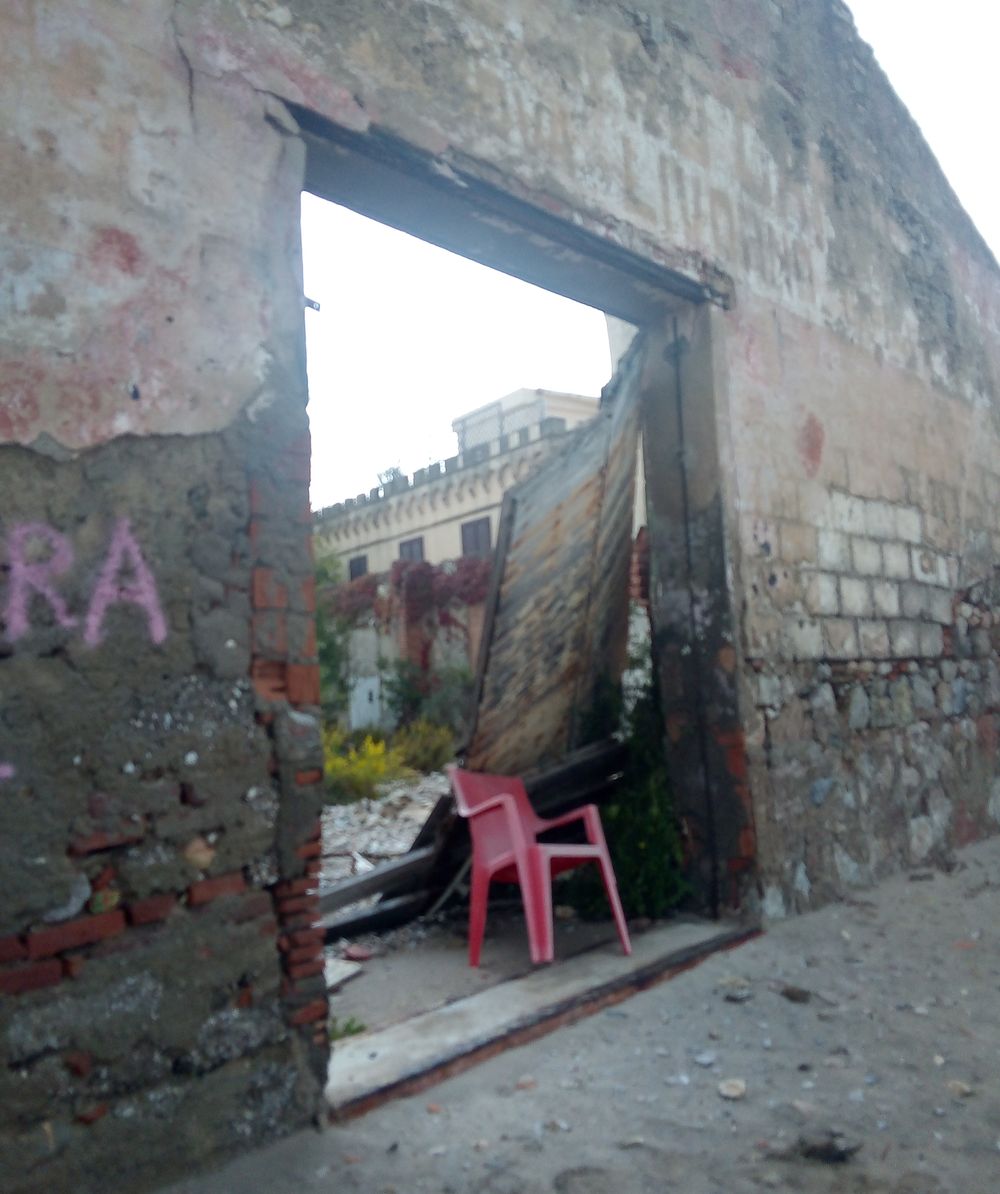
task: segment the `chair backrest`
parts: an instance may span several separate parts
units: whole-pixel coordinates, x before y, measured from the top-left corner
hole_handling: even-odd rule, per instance
[[[488,858],[494,858],[513,847],[507,816],[502,809],[489,810],[482,813],[477,812],[480,806],[495,796],[506,793],[513,797],[519,817],[529,841],[533,840],[541,824],[532,807],[522,780],[518,777],[472,772],[453,767],[448,770],[459,814],[469,820],[474,848]]]

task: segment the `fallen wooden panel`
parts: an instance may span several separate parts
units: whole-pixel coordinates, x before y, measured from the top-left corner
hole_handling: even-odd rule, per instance
[[[403,889],[410,889],[423,881],[433,864],[436,852],[432,846],[412,850],[398,858],[379,864],[369,871],[342,881],[333,888],[321,894],[319,900],[320,913],[325,915],[374,894],[388,895]]]
[[[636,937],[631,957],[622,956],[616,942],[499,985],[376,1032],[364,1033],[337,1043],[331,1057],[326,1095],[332,1118],[358,1114],[391,1097],[414,1093],[508,1047],[522,1044],[667,979],[716,952],[739,945],[757,935],[756,929],[704,921],[674,922]]]
[[[641,388],[645,357],[643,336],[638,337],[603,395],[600,415],[568,438],[566,447],[506,494],[477,672],[475,721],[465,753],[465,765],[473,770],[520,774],[564,757],[572,750],[611,731],[612,699],[625,659],[628,607],[628,580]]]
[[[324,942],[328,945],[341,939],[369,932],[381,932],[409,922],[426,910],[431,899],[427,891],[420,890],[379,902],[361,912],[322,920],[320,924],[324,931]]]

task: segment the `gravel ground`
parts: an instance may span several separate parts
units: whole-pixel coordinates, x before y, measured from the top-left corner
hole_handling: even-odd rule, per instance
[[[523,1048],[512,1050],[416,1097],[388,1104],[362,1118],[315,1133],[305,1133],[234,1162],[221,1172],[174,1187],[174,1194],[221,1194],[249,1188],[279,1194],[311,1190],[407,1194],[413,1191],[504,1194],[634,1194],[677,1190],[689,1194],[749,1194],[764,1190],[822,1194],[997,1194],[1000,1177],[1000,838],[963,851],[954,870],[899,877],[846,903],[773,926],[766,935],[633,999]]]

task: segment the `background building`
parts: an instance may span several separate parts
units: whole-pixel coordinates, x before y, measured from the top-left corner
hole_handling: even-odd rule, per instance
[[[595,416],[599,399],[538,389],[521,389],[455,419],[452,425],[457,437],[457,455],[387,482],[371,492],[324,509],[315,516],[315,550],[318,559],[334,557],[342,561],[347,579],[387,570],[397,558],[435,563],[464,556],[488,556],[494,548],[503,493],[562,445],[567,432]]]

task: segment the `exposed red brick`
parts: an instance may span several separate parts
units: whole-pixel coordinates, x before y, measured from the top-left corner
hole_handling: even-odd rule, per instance
[[[107,1115],[110,1108],[107,1103],[101,1103],[87,1109],[78,1113],[76,1118],[79,1123],[86,1125],[91,1125]]]
[[[298,771],[295,774],[295,783],[301,786],[310,786],[322,782],[323,778],[323,770],[318,767],[313,769]]]
[[[39,963],[20,967],[7,971],[0,971],[0,992],[9,995],[17,995],[56,984],[62,980],[63,973],[60,961],[52,959]]]
[[[245,878],[240,870],[223,875],[197,881],[188,887],[188,902],[190,906],[197,906],[202,905],[222,896],[242,893],[246,888]]]
[[[287,962],[289,966],[289,971],[294,977],[298,977],[294,973],[292,968],[300,963],[315,960],[322,954],[322,944],[320,943],[291,948],[287,953]]]
[[[80,1050],[75,1050],[64,1054],[63,1062],[67,1070],[76,1076],[82,1078],[87,1078],[93,1069],[93,1059],[90,1053]]]
[[[315,612],[316,606],[316,584],[315,577],[311,576],[301,582],[301,591],[302,603],[306,611],[310,613]]]
[[[288,1018],[290,1024],[297,1026],[317,1021],[325,1018],[328,1013],[328,1006],[326,1000],[320,999],[311,1002],[291,1013]]]
[[[85,959],[78,955],[61,959],[64,976],[71,979],[77,978],[82,971],[85,965]]]
[[[322,853],[322,843],[318,841],[309,842],[297,848],[295,853],[298,858],[308,859],[321,857]]]
[[[23,939],[16,935],[11,935],[0,938],[0,964],[17,961],[27,958],[28,954],[27,947]]]
[[[318,664],[289,664],[286,671],[288,700],[294,704],[318,705],[320,700],[320,676]]]
[[[325,929],[320,925],[307,929],[297,930],[289,934],[289,939],[294,946],[300,946],[309,945],[315,943],[322,943],[325,937]]]
[[[290,978],[297,980],[324,973],[324,962],[322,958],[312,960],[300,961],[288,966],[287,971]]]
[[[137,926],[158,922],[166,919],[177,904],[177,896],[173,893],[161,893],[130,903],[127,907],[128,918],[131,924]]]
[[[251,674],[256,692],[265,700],[280,700],[286,696],[287,682],[287,666],[283,661],[255,659],[251,667]]]
[[[321,862],[317,859],[308,861],[305,867],[305,875],[310,878],[314,879],[319,876],[321,869]]]
[[[290,954],[294,951],[305,947],[311,949],[314,954],[322,947],[325,939],[325,929],[320,925],[312,925],[312,926],[291,932],[286,932],[278,938],[277,944],[279,951],[285,954]]]
[[[286,898],[278,901],[278,913],[283,918],[288,917],[300,912],[311,911],[317,908],[317,898],[312,896],[301,896]]]
[[[279,923],[283,932],[288,933],[295,931],[313,929],[317,923],[319,914],[318,908],[313,907],[309,909],[286,915],[279,915]]]
[[[253,1004],[253,992],[252,987],[247,986],[242,988],[238,991],[234,1001],[234,1006],[238,1008],[250,1008]]]
[[[271,609],[286,609],[288,605],[288,597],[287,588],[278,581],[273,569],[262,567],[255,567],[252,572],[251,599],[253,607],[258,610]]]
[[[33,959],[49,957],[67,950],[93,943],[122,932],[125,927],[125,917],[120,908],[100,914],[77,919],[49,928],[36,930],[29,934],[27,941],[29,957]]]
[[[290,896],[306,894],[315,890],[316,885],[308,876],[293,880],[285,880],[276,884],[274,888],[275,897],[280,899]]]
[[[145,831],[141,828],[119,833],[97,832],[74,839],[69,846],[69,854],[74,857],[80,857],[93,853],[135,843],[142,840]]]

